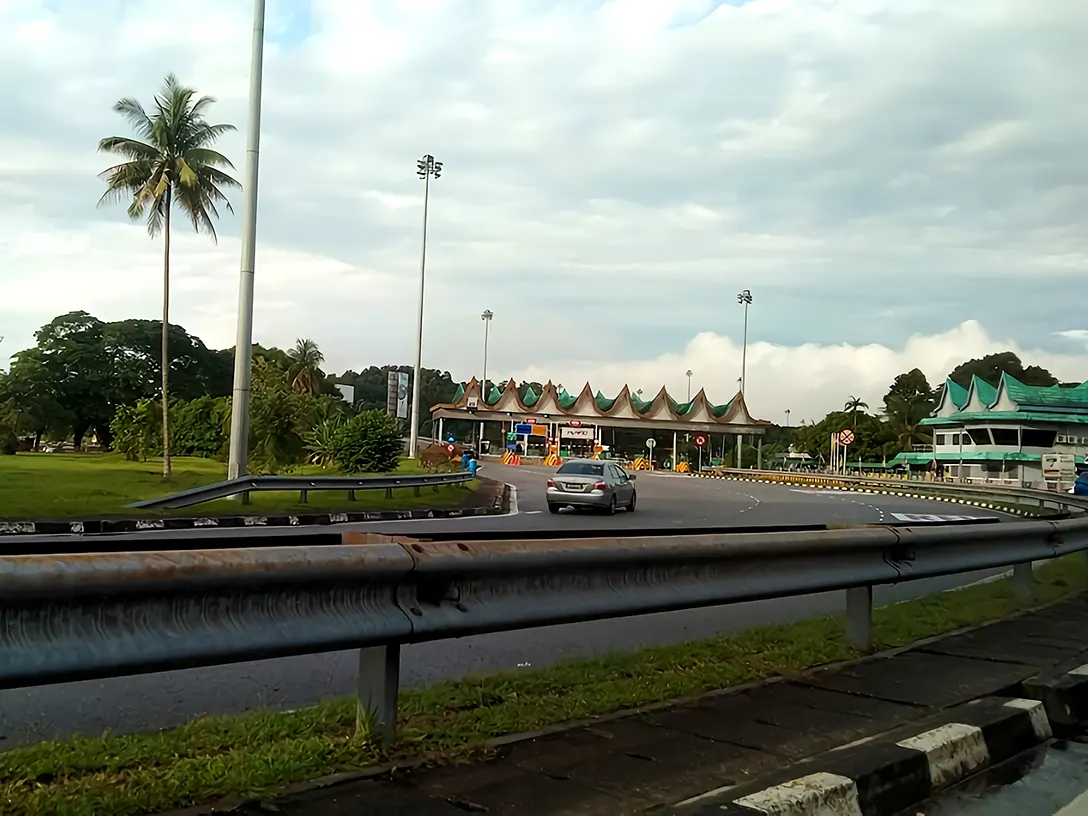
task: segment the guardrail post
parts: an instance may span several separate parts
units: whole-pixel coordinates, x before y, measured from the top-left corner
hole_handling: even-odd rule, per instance
[[[1033,566],[1031,562],[1014,564],[1012,581],[1014,598],[1021,603],[1030,603],[1033,599]]]
[[[414,495],[417,497],[421,496],[421,490],[420,486],[417,485],[413,487]]]
[[[860,651],[867,651],[871,648],[872,642],[871,630],[872,626],[872,601],[873,591],[871,585],[846,589],[846,640],[850,646]]]
[[[308,503],[308,490],[300,490],[300,503],[303,504]]]
[[[357,696],[357,727],[360,732],[382,745],[394,744],[396,736],[400,662],[400,644],[391,645],[363,648],[359,649],[359,666]]]

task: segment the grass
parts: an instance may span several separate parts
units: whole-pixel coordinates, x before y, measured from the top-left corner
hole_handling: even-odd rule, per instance
[[[112,454],[21,453],[15,456],[0,456],[0,520],[84,519],[105,516],[199,516],[337,511],[452,507],[461,504],[467,496],[464,487],[449,486],[423,490],[418,498],[410,488],[396,489],[388,499],[383,490],[357,492],[355,501],[349,501],[346,491],[322,491],[310,493],[306,504],[300,503],[298,492],[253,494],[250,505],[226,499],[177,510],[159,511],[138,511],[124,507],[134,501],[157,497],[226,479],[226,464],[214,460],[175,456],[171,481],[163,482],[161,459],[134,463]],[[397,473],[419,473],[418,462],[403,459]],[[303,467],[298,472],[305,475],[328,475],[334,472],[315,467]]]
[[[483,755],[487,739],[727,687],[771,676],[795,674],[807,668],[857,656],[845,643],[843,619],[830,617],[784,626],[766,627],[720,638],[566,663],[546,668],[454,681],[400,694],[401,741],[394,756],[383,754],[354,732],[355,712],[352,700],[336,700],[292,713],[261,711],[234,718],[204,718],[174,730],[142,735],[81,738],[14,749],[0,755],[0,811],[30,816],[124,816],[212,802],[222,797],[267,794],[289,784],[408,756],[450,761]],[[920,639],[1018,612],[1008,578],[878,609],[874,616],[874,637],[887,648],[906,645]],[[1088,573],[1082,556],[1047,563],[1036,572],[1035,598],[1040,605],[1088,588]]]

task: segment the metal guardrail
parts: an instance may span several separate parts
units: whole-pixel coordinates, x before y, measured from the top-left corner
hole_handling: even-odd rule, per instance
[[[872,527],[844,530],[661,536],[620,535],[591,539],[421,540],[344,532],[339,546],[218,550],[222,534],[208,534],[206,550],[0,557],[0,689],[358,648],[360,726],[386,741],[394,738],[402,645],[473,635],[840,590],[846,590],[847,638],[858,649],[870,647],[873,586],[1013,565],[1015,593],[1025,602],[1031,597],[1032,562],[1088,549],[1088,518],[954,527]]]
[[[250,492],[300,492],[300,503],[306,503],[309,491],[337,490],[348,491],[350,500],[354,500],[356,491],[384,489],[389,497],[395,488],[414,488],[417,497],[423,487],[465,484],[476,478],[468,472],[459,471],[448,473],[425,474],[406,476],[326,476],[308,477],[286,476],[247,476],[232,480],[223,481],[178,492],[165,497],[140,501],[126,506],[134,509],[175,508],[187,507],[218,499],[228,498],[241,494],[244,503],[248,503]]]
[[[929,495],[945,498],[952,497],[987,503],[1021,504],[1052,509],[1058,512],[1078,514],[1088,511],[1088,498],[1071,494],[1030,488],[990,485],[963,484],[941,481],[926,481],[868,478],[855,476],[787,471],[773,471],[722,469],[713,472],[729,477],[828,486],[839,484],[895,493]]]

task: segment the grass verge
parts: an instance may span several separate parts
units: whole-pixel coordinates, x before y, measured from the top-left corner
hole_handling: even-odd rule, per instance
[[[389,498],[383,490],[357,492],[355,501],[349,501],[346,491],[322,491],[310,493],[308,503],[300,504],[298,492],[257,493],[247,506],[233,500],[221,500],[178,510],[140,511],[125,507],[131,502],[158,497],[226,479],[226,463],[191,457],[173,457],[173,475],[169,483],[162,480],[161,459],[134,463],[112,454],[22,453],[15,456],[0,457],[0,520],[86,519],[107,516],[144,517],[178,516],[182,517],[249,514],[260,515],[276,512],[294,514],[337,511],[455,507],[466,501],[466,488],[454,486],[424,489],[418,497],[411,488],[395,489]],[[402,460],[398,473],[420,473],[417,461]],[[334,471],[305,466],[297,471],[304,475],[332,475]]]
[[[292,713],[256,712],[233,718],[205,718],[173,730],[143,735],[74,739],[19,748],[0,754],[0,812],[34,816],[125,816],[211,802],[223,797],[264,794],[293,783],[390,759],[354,735],[353,701],[337,700]],[[765,627],[721,638],[565,663],[548,668],[447,682],[401,695],[402,738],[398,755],[450,760],[480,753],[489,738],[728,687],[856,656],[844,641],[843,619],[830,617],[784,626]],[[1008,578],[878,609],[874,616],[874,636],[886,647],[902,646],[930,636],[1006,616],[1018,610]],[[1088,587],[1088,576],[1083,557],[1077,555],[1046,564],[1036,572],[1036,601],[1043,605]]]

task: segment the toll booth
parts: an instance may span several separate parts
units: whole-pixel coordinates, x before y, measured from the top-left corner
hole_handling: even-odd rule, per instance
[[[514,426],[513,432],[507,434],[507,449],[521,455],[546,457],[548,453],[548,429],[546,425],[538,423],[519,423]]]
[[[561,458],[591,458],[595,451],[597,441],[595,437],[595,429],[591,426],[584,426],[579,423],[573,422],[567,425],[560,425],[558,433],[559,450]]]

